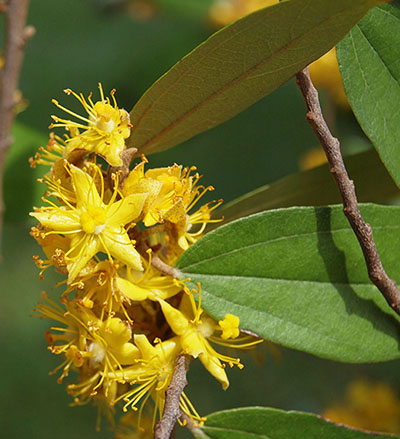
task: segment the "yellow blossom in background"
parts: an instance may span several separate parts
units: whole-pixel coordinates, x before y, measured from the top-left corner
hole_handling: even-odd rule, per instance
[[[64,157],[69,158],[70,154],[75,150],[83,150],[89,153],[95,153],[101,155],[111,166],[122,166],[122,161],[120,155],[125,148],[125,139],[129,138],[131,125],[128,113],[124,110],[118,108],[114,95],[116,90],[111,91],[112,104],[109,98],[105,98],[103,92],[101,84],[99,84],[100,98],[102,99],[94,104],[90,95],[86,100],[82,93],[78,94],[69,89],[64,90],[67,95],[72,94],[82,105],[88,116],[84,117],[77,114],[62,106],[55,100],[52,102],[59,108],[78,119],[81,122],[76,122],[69,120],[60,118],[57,116],[52,116],[55,123],[51,124],[49,128],[59,127],[63,127],[70,132],[70,136],[67,136]]]
[[[344,89],[339,68],[336,57],[336,49],[334,48],[328,52],[309,66],[311,76],[315,86],[319,89],[327,91],[337,105],[345,110],[349,109],[349,104]],[[209,11],[209,19],[215,27],[220,27],[225,26],[240,18],[257,10],[279,3],[279,0],[215,0]]]
[[[305,171],[319,166],[327,163],[326,155],[321,146],[314,148],[310,149],[304,153],[302,155],[299,160],[299,166],[300,170]]]
[[[211,7],[209,13],[209,18],[212,24],[217,27],[222,27],[238,19],[259,9],[278,3],[278,0],[216,0]]]
[[[381,382],[370,382],[361,380],[357,380],[349,384],[344,400],[327,408],[322,415],[332,421],[345,424],[353,427],[375,431],[391,433],[400,433],[400,399],[398,394],[388,384]]]
[[[337,105],[346,110],[349,109],[349,104],[345,93],[339,68],[336,56],[336,48],[332,48],[331,50],[309,66],[310,73],[313,81],[317,89],[326,90]]]

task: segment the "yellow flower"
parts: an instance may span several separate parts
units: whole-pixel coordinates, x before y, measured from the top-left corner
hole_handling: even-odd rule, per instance
[[[351,382],[347,390],[345,400],[341,403],[333,405],[324,411],[323,416],[335,422],[342,423],[358,428],[391,433],[400,433],[400,401],[399,397],[396,393],[388,384],[381,382],[370,382],[359,380]]]
[[[191,179],[186,179],[182,175],[182,166],[175,165],[170,167],[153,169],[144,172],[144,166],[147,161],[143,156],[143,161],[132,170],[124,183],[123,194],[126,195],[139,192],[144,192],[149,194],[144,206],[143,211],[144,216],[143,222],[146,227],[150,227],[157,223],[161,223],[165,221],[164,215],[171,210],[178,203],[184,198],[187,198],[191,189]]]
[[[125,404],[122,409],[126,411],[129,406],[136,411],[138,403],[142,400],[138,415],[138,426],[141,427],[141,418],[144,407],[150,395],[154,402],[155,406],[152,422],[153,427],[158,413],[162,414],[164,408],[165,398],[165,393],[171,381],[174,370],[175,360],[182,349],[178,336],[162,342],[156,338],[155,347],[150,343],[145,335],[141,334],[134,335],[134,341],[141,353],[141,358],[137,361],[137,365],[126,368],[122,371],[116,373],[121,377],[120,382],[127,382],[135,386],[119,398],[124,400]],[[183,391],[180,400],[180,406],[183,411],[194,420],[203,423],[205,419],[199,415],[184,392]]]
[[[70,203],[61,192],[59,195],[65,205],[60,207],[49,201],[50,207],[43,207],[36,212],[30,213],[44,226],[52,230],[45,234],[69,235],[71,240],[71,248],[65,255],[69,274],[68,283],[73,281],[91,258],[101,251],[106,253],[111,261],[112,256],[136,270],[142,270],[140,256],[131,241],[124,226],[133,222],[140,214],[147,194],[132,194],[115,202],[118,192],[118,182],[116,182],[113,196],[107,205],[103,203],[103,193],[99,195],[92,176],[71,164],[69,168],[76,197],[76,206]],[[103,179],[100,169],[101,182],[103,187]]]
[[[105,99],[101,84],[99,86],[101,100],[94,103],[91,98],[91,93],[86,100],[82,93],[79,95],[69,89],[64,90],[67,95],[71,94],[81,103],[89,117],[83,117],[73,112],[62,106],[55,100],[52,102],[58,107],[69,114],[80,120],[82,122],[74,122],[70,120],[62,119],[56,116],[51,116],[56,123],[50,125],[50,128],[57,127],[63,127],[70,132],[71,137],[67,137],[66,142],[67,145],[64,152],[64,157],[68,159],[71,153],[75,150],[84,150],[89,153],[95,153],[100,155],[112,166],[122,166],[122,161],[120,155],[125,148],[125,139],[129,137],[131,125],[128,113],[124,110],[118,108],[114,95],[116,90],[111,90],[112,105],[109,98]],[[79,132],[80,129],[85,131]]]
[[[44,295],[48,304],[40,302],[34,310],[41,316],[61,322],[66,327],[54,327],[46,335],[51,352],[58,355],[65,354],[65,361],[55,369],[53,373],[63,367],[63,371],[58,381],[67,376],[72,365],[80,370],[80,383],[68,385],[68,391],[75,399],[76,404],[86,403],[101,387],[105,397],[109,397],[109,393],[113,391],[113,383],[117,378],[117,372],[122,371],[122,366],[135,364],[140,355],[139,349],[130,342],[132,335],[130,326],[119,318],[115,317],[110,317],[104,320],[99,319],[93,312],[73,301],[64,300],[66,311]]]
[[[207,339],[211,339],[215,331],[219,329],[215,321],[210,317],[205,314],[200,304],[197,306],[194,300],[193,294],[190,292],[184,294],[181,303],[180,310],[174,308],[166,301],[159,299],[162,310],[167,321],[174,333],[180,337],[180,341],[184,353],[200,359],[206,368],[222,385],[224,390],[229,386],[229,381],[226,374],[225,369],[220,360],[228,363],[232,367],[235,363],[239,368],[243,368],[239,358],[234,358],[228,357],[215,351]]]
[[[125,296],[134,301],[142,301],[147,299],[152,300],[158,300],[156,298],[167,299],[176,295],[183,289],[183,283],[171,276],[161,274],[151,263],[151,251],[148,251],[149,257],[148,261],[143,258],[143,264],[145,267],[144,273],[127,268],[127,279],[119,277],[115,279],[115,287]]]
[[[190,174],[197,169],[193,167],[182,169],[182,166],[175,165],[165,168],[150,169],[144,173],[144,166],[147,161],[144,157],[142,162],[131,171],[124,184],[123,194],[127,195],[133,193],[144,192],[149,194],[146,200],[143,210],[143,223],[147,228],[158,223],[164,223],[168,238],[168,252],[167,257],[168,263],[173,264],[179,255],[201,237],[207,224],[220,221],[211,219],[211,212],[221,204],[223,200],[213,203],[208,203],[193,213],[189,213],[202,197],[209,191],[214,190],[212,186],[205,187],[197,184],[201,177],[199,174]],[[195,225],[199,225],[196,230],[192,230]]]
[[[135,386],[117,399],[122,399],[126,402],[122,409],[127,412],[127,407],[131,406],[132,409],[137,410],[136,405],[144,398],[140,407],[140,414],[148,399],[152,394],[155,404],[155,417],[157,411],[162,412],[164,406],[165,392],[171,381],[174,369],[175,360],[181,349],[178,337],[163,342],[159,342],[154,346],[150,343],[145,335],[137,333],[134,337],[134,343],[139,348],[141,356],[136,365],[125,368],[120,372],[116,372],[120,382],[127,382]]]

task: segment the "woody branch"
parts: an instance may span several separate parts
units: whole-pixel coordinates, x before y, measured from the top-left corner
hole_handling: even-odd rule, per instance
[[[324,119],[319,101],[318,93],[311,80],[307,67],[296,75],[296,81],[301,91],[305,101],[307,110],[307,120],[318,138],[326,154],[330,167],[330,171],[334,178],[342,198],[345,214],[358,240],[364,256],[368,272],[369,278],[382,294],[390,306],[396,313],[400,315],[400,294],[395,282],[388,277],[384,269],[377,250],[374,240],[371,226],[365,222],[360,212],[356,195],[354,183],[349,177],[342,157],[339,140],[333,137]]]
[[[1,245],[2,223],[4,211],[3,190],[3,174],[6,155],[12,143],[11,130],[15,112],[16,100],[16,95],[23,58],[25,45],[28,39],[34,35],[34,28],[31,26],[26,26],[26,22],[29,3],[29,0],[10,0],[7,2],[2,2],[2,10],[5,14],[5,34],[4,63],[0,78],[0,243]]]

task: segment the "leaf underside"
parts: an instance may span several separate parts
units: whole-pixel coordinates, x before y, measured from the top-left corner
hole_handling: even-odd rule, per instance
[[[349,34],[338,46],[338,58],[344,85],[349,101],[361,126],[376,148],[383,162],[399,187],[400,185],[400,113],[397,106],[400,101],[400,2],[396,1],[390,4],[383,5],[371,11]]]

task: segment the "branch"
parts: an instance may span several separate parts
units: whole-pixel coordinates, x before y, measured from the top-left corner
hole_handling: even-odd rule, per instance
[[[14,118],[14,110],[17,103],[15,96],[18,86],[19,79],[24,53],[24,48],[27,40],[33,36],[35,31],[32,26],[25,26],[29,4],[29,0],[9,0],[5,9],[6,17],[4,59],[4,65],[1,72],[0,85],[0,242],[1,244],[2,222],[4,210],[3,191],[3,172],[6,155],[12,143],[11,129]]]
[[[175,278],[176,279],[180,279],[181,272],[177,269],[167,264],[155,254],[153,252],[151,255],[151,264],[158,270],[162,273]],[[147,253],[150,248],[145,242],[141,241],[136,243],[136,248],[141,255],[148,258],[148,253]]]
[[[303,95],[307,109],[307,121],[311,126],[319,140],[326,154],[330,166],[330,170],[335,180],[342,198],[344,208],[344,212],[358,240],[364,255],[369,277],[372,282],[380,291],[394,311],[400,315],[400,294],[395,282],[388,277],[383,267],[377,251],[373,237],[371,226],[364,221],[359,209],[353,181],[349,179],[343,160],[338,139],[333,137],[324,119],[320,105],[317,91],[312,83],[308,69],[307,67],[296,75],[296,81]]]
[[[181,415],[180,404],[180,398],[183,390],[187,383],[186,374],[190,360],[189,356],[182,354],[176,358],[174,371],[171,382],[166,392],[166,396],[163,415],[160,421],[156,424],[154,432],[154,439],[169,439],[175,425],[178,419]]]
[[[119,181],[119,188],[122,189],[125,181],[129,174],[130,170],[130,165],[135,157],[137,152],[137,148],[129,148],[121,152],[122,166],[116,167],[109,167],[108,172],[108,176],[111,180],[111,175],[119,172],[120,176]]]

